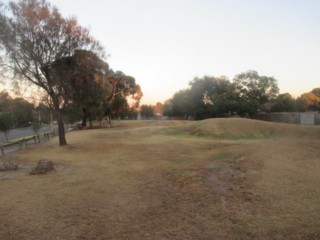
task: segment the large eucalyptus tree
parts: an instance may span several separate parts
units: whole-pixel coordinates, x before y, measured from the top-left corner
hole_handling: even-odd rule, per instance
[[[51,74],[50,70],[53,64],[63,58],[73,56],[77,50],[89,50],[103,58],[103,49],[99,43],[90,34],[88,29],[78,25],[76,18],[66,18],[62,17],[58,9],[45,0],[21,0],[16,2],[11,1],[6,5],[0,2],[0,58],[1,70],[5,69],[14,75],[18,83],[27,82],[37,86],[46,92],[51,99],[53,109],[57,116],[59,132],[59,142],[61,146],[67,144],[65,136],[63,115],[65,107],[68,104],[66,83],[66,79]]]

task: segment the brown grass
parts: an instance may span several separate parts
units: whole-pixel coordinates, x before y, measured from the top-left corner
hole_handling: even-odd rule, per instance
[[[0,239],[320,239],[320,191],[318,186],[320,181],[320,164],[319,153],[320,127],[312,127],[269,123],[240,119],[216,119],[196,122],[174,121],[135,121],[113,122],[118,128],[90,130],[70,132],[67,136],[69,145],[65,147],[57,147],[57,139],[34,148],[11,155],[10,160],[20,164],[20,171],[0,173]],[[56,171],[47,175],[31,176],[27,174],[27,169],[42,157],[56,162]]]

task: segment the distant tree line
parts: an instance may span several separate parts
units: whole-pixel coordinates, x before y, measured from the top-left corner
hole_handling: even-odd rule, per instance
[[[295,100],[289,93],[279,94],[279,90],[277,80],[273,77],[261,76],[255,71],[249,71],[236,75],[232,81],[225,77],[217,77],[205,76],[201,78],[195,78],[189,84],[189,88],[181,90],[175,93],[172,98],[166,101],[163,107],[163,114],[170,117],[189,119],[190,118],[197,120],[214,117],[243,116],[251,117],[258,112],[284,112],[307,111],[316,111],[320,110],[320,88],[317,88],[308,93],[304,93]]]
[[[140,112],[141,118],[145,120],[158,118],[159,117],[161,118],[163,115],[163,109],[164,105],[162,103],[158,102],[157,101],[156,105],[142,105],[140,108]]]
[[[15,127],[26,127],[31,125],[35,118],[34,105],[22,98],[11,98],[7,92],[3,91],[0,94],[0,131],[4,133],[7,140],[8,140],[8,134],[11,129]]]
[[[40,129],[43,124],[50,124],[57,119],[49,105],[45,101],[35,104],[21,97],[12,98],[7,91],[2,91],[0,94],[0,131],[4,133],[7,139],[9,131],[16,128],[32,127],[36,133]],[[106,114],[113,118],[130,119],[137,119],[138,113],[139,112],[136,103],[130,107],[128,101],[123,95],[119,96],[108,106],[109,102],[104,103],[102,111],[99,112],[99,106],[94,104],[94,102],[89,103],[85,102],[86,98],[80,99],[78,101],[71,104],[66,108],[65,121],[67,123],[81,122],[82,127],[84,119],[88,119],[92,123],[93,120],[98,120]]]
[[[1,92],[0,93],[0,113],[1,115],[5,114],[10,117],[11,121],[10,125],[17,127],[25,127],[30,126],[31,122],[35,121],[34,120],[34,105],[22,98],[14,98],[10,97],[8,93],[4,91],[3,91]]]

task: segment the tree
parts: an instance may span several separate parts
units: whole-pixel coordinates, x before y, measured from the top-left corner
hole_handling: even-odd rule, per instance
[[[320,109],[320,98],[315,95],[314,93],[310,92],[309,93],[305,93],[301,95],[301,96],[297,98],[297,104],[300,112],[301,111],[316,111]]]
[[[192,115],[193,111],[192,110],[192,104],[190,94],[190,89],[183,89],[185,90],[181,90],[175,93],[171,101],[171,111],[172,115],[178,117],[187,119],[189,117],[188,116]]]
[[[111,87],[111,91],[108,94],[106,99],[108,108],[105,114],[110,116],[108,116],[110,121],[112,115],[118,115],[122,111],[126,111],[129,107],[129,101],[131,101],[133,108],[139,108],[140,100],[143,95],[140,85],[136,84],[134,77],[127,75],[120,71],[115,71],[111,70],[108,75],[107,82]]]
[[[11,71],[19,82],[25,81],[37,86],[45,91],[51,99],[52,105],[57,117],[59,132],[59,144],[62,146],[67,144],[64,127],[64,111],[68,101],[64,98],[67,91],[64,79],[56,78],[50,73],[50,69],[55,62],[62,58],[72,56],[77,50],[84,49],[97,53],[103,53],[102,48],[98,42],[90,35],[88,29],[82,27],[78,25],[77,21],[74,17],[66,19],[62,17],[57,8],[53,7],[45,0],[21,0],[16,3],[11,1],[7,7],[0,10],[0,46],[4,51],[2,68],[6,68]]]
[[[1,93],[0,91],[0,112],[6,112],[11,114],[14,119],[15,125],[15,127],[23,127],[30,126],[30,124],[33,120],[33,112],[34,108],[33,104],[22,98],[13,98],[6,92],[2,91]]]
[[[277,81],[274,77],[261,76],[255,71],[247,71],[247,72],[236,75],[233,81],[235,85],[237,93],[239,94],[239,108],[240,114],[249,114],[250,116],[254,114],[259,110],[263,110],[267,107],[264,105],[274,99],[277,95],[279,91],[278,84],[277,86]]]
[[[115,72],[109,69],[108,64],[101,59],[93,52],[85,50],[77,50],[73,56],[61,58],[52,64],[49,72],[54,78],[67,80],[63,89],[67,89],[64,98],[66,102],[68,98],[70,102],[66,105],[68,118],[73,122],[82,119],[82,127],[86,127],[88,120],[91,127],[94,120],[101,120],[104,116],[111,115],[117,115],[122,111],[128,107],[127,97],[131,96],[136,107],[139,103],[142,93],[139,85],[136,84],[134,78],[126,75],[120,71]]]
[[[155,113],[160,114],[162,115],[163,113],[163,109],[164,105],[160,102],[157,102],[155,106],[154,105],[154,109]]]
[[[117,116],[123,118],[133,119],[137,119],[139,111],[140,103],[140,101],[143,95],[140,85],[136,84],[133,90],[129,96],[122,96],[111,104],[111,111],[113,116]]]
[[[140,85],[137,84],[136,83],[135,88],[132,95],[131,96],[132,108],[138,109],[140,105],[140,101],[143,96],[143,93],[141,89]]]
[[[202,78],[194,78],[189,84],[190,88],[179,91],[174,94],[173,98],[165,102],[164,109],[164,114],[168,116],[174,116],[186,118],[186,119],[192,116],[197,120],[207,118],[221,116],[226,116],[231,114],[237,110],[238,96],[235,91],[235,85],[230,82],[226,77],[217,77],[205,76]]]
[[[119,116],[123,114],[129,107],[128,103],[126,98],[120,95],[119,95],[114,98],[112,103],[110,105],[110,110],[112,115],[115,116]]]
[[[138,109],[134,107],[130,107],[126,109],[122,112],[121,111],[122,118],[128,118],[126,119],[136,120],[138,116]]]
[[[111,70],[108,75],[108,84],[112,85],[111,86],[111,90],[109,94],[108,92],[107,100],[111,103],[113,102],[114,98],[120,95],[124,97],[132,96],[132,99],[137,102],[134,104],[139,104],[139,102],[143,94],[139,85],[135,83],[135,78],[131,76],[129,76],[120,71],[115,71]]]
[[[202,78],[195,78],[190,84],[191,88],[190,91],[191,99],[193,106],[195,117],[195,119],[201,119],[210,117],[214,117],[230,115],[237,110],[238,95],[235,92],[235,86],[225,77],[217,77],[205,76]]]
[[[93,52],[85,50],[76,50],[72,56],[61,58],[54,62],[47,71],[51,78],[57,79],[63,86],[64,91],[63,96],[65,108],[68,110],[69,119],[76,120],[82,119],[82,127],[86,126],[88,119],[90,123],[99,115],[103,115],[102,103],[107,97],[108,92],[111,92],[111,86],[107,81],[107,77],[109,73],[109,67],[107,63],[102,60]]]
[[[12,109],[12,113],[16,123],[16,127],[25,127],[30,126],[30,124],[33,120],[33,114],[34,108],[33,104],[22,98],[15,98],[11,100]]]
[[[320,88],[315,88],[310,92],[313,93],[315,95],[320,98]]]
[[[150,105],[142,105],[140,109],[140,112],[143,119],[149,119],[154,116],[154,111],[152,106]]]
[[[33,117],[35,120],[36,118],[39,123],[48,123],[46,124],[52,123],[53,119],[52,112],[50,108],[47,103],[43,102],[42,102],[38,104],[38,105],[34,110],[34,115]]]
[[[10,131],[10,130],[14,128],[14,120],[12,114],[7,112],[0,112],[0,131],[4,133],[5,136],[7,141],[8,141],[8,135]]]
[[[175,116],[187,118],[192,115],[196,120],[214,117],[222,117],[234,115],[234,114],[243,115],[247,114],[252,115],[260,109],[266,109],[268,104],[277,96],[279,90],[277,84],[277,82],[273,77],[259,76],[257,72],[253,71],[249,71],[235,76],[233,83],[229,79],[223,76],[219,77],[205,76],[201,78],[196,77],[189,83],[190,87],[175,93],[171,99],[165,102],[164,109],[164,114],[168,116]]]
[[[272,112],[293,112],[297,111],[296,101],[289,93],[285,93],[283,94],[279,94],[276,98],[271,109]]]
[[[6,91],[1,91],[0,94],[0,112],[10,112],[11,110],[11,97],[9,95]]]
[[[172,99],[173,98],[169,99],[164,102],[163,111],[163,115],[166,116],[170,117],[173,116],[172,105]]]

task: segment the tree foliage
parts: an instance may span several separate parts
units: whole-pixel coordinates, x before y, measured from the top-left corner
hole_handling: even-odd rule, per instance
[[[202,78],[195,78],[190,84],[191,88],[190,91],[191,95],[192,107],[191,108],[196,119],[202,119],[210,117],[224,116],[232,114],[236,110],[237,96],[234,90],[234,85],[225,77],[214,77],[206,76]]]
[[[266,104],[272,101],[277,95],[279,90],[277,85],[277,81],[272,77],[261,76],[255,71],[247,71],[249,72],[239,74],[231,81],[225,77],[219,77],[205,76],[202,78],[195,78],[189,83],[190,87],[186,89],[176,92],[172,98],[165,102],[164,109],[164,114],[168,116],[174,116],[182,118],[188,118],[192,116],[195,119],[202,119],[212,117],[221,117],[235,115],[252,115],[260,109],[266,109]]]
[[[63,97],[69,119],[72,122],[82,120],[82,127],[86,127],[88,120],[92,126],[92,121],[99,120],[108,115],[117,115],[129,107],[127,98],[131,96],[134,100],[134,105],[138,107],[142,93],[139,85],[137,85],[134,78],[126,75],[120,71],[115,72],[109,68],[109,65],[101,59],[93,52],[85,50],[77,50],[73,56],[62,58],[53,63],[48,71],[51,76],[61,81],[64,86]]]
[[[233,81],[236,87],[236,89],[240,96],[239,101],[240,105],[238,109],[240,114],[247,114],[251,115],[255,114],[259,110],[265,110],[266,107],[265,104],[276,98],[277,94],[279,93],[279,89],[277,84],[277,80],[273,77],[261,76],[255,71],[249,71],[236,75]]]
[[[53,122],[51,121],[55,120],[53,118],[52,112],[49,105],[44,102],[42,102],[38,104],[39,105],[35,108],[34,115],[34,119],[38,121],[40,123],[46,123],[48,124]]]
[[[47,71],[48,75],[60,82],[61,90],[61,97],[63,100],[64,108],[66,108],[69,115],[69,119],[82,119],[82,126],[86,125],[87,120],[91,121],[98,114],[101,103],[107,97],[108,87],[110,88],[106,83],[109,70],[109,66],[95,54],[93,52],[85,50],[77,50],[72,56],[61,58],[51,64]]]
[[[142,105],[140,108],[140,113],[142,118],[145,119],[151,119],[154,115],[154,109],[152,105]]]
[[[289,93],[285,93],[283,94],[279,94],[274,101],[272,106],[271,109],[272,112],[293,112],[297,111],[297,106],[296,101]]]
[[[172,99],[173,98],[169,99],[164,102],[163,109],[163,115],[169,117],[173,117],[174,115],[172,109]]]
[[[33,121],[34,115],[33,117],[34,106],[26,100],[22,98],[14,98],[10,97],[8,93],[4,91],[3,91],[1,92],[0,93],[0,112],[6,112],[11,114],[13,119],[15,123],[15,127],[26,127],[31,125],[29,124]]]
[[[7,141],[8,141],[8,135],[11,129],[13,129],[15,125],[14,123],[14,119],[11,113],[5,112],[0,112],[0,131],[3,132],[5,136]]]
[[[21,0],[17,2],[10,2],[7,6],[0,11],[0,46],[3,48],[5,55],[1,56],[4,63],[2,66],[11,70],[18,80],[24,80],[43,89],[52,100],[53,108],[57,114],[59,130],[59,142],[61,146],[67,144],[64,131],[63,112],[68,101],[64,100],[65,88],[65,82],[60,79],[56,78],[50,73],[50,69],[55,62],[62,58],[74,55],[76,51],[82,49],[89,50],[96,53],[103,53],[102,48],[98,42],[89,34],[89,30],[80,26],[75,18],[63,18],[57,8],[53,7],[45,0]]]
[[[29,102],[22,98],[16,98],[12,100],[12,109],[11,113],[12,113],[14,118],[16,122],[16,127],[25,127],[30,126],[30,124],[33,120],[34,116],[33,115],[34,108],[33,104],[29,103]]]
[[[155,114],[159,114],[162,115],[163,113],[163,109],[164,105],[160,102],[157,102],[155,106],[154,105],[154,110]]]
[[[186,89],[184,90],[180,90],[179,92],[175,93],[171,101],[171,112],[173,116],[177,116],[183,118],[188,118],[188,117],[191,113],[192,112],[190,108],[192,103],[190,97],[190,89]]]
[[[315,88],[310,92],[312,93],[318,97],[319,99],[320,97],[320,88]]]
[[[318,96],[311,92],[308,93],[305,93],[301,95],[301,96],[297,98],[297,103],[299,110],[300,111],[304,111],[302,112],[309,111],[315,111],[320,110],[320,99]]]
[[[110,115],[121,115],[125,113],[125,112],[130,113],[129,109],[139,109],[140,101],[143,95],[140,85],[136,84],[135,78],[127,75],[120,71],[115,71],[111,70],[107,78],[107,83],[111,86],[111,90],[108,94],[106,99],[108,102],[108,107],[109,105],[108,111]],[[130,108],[130,102],[132,105]]]

